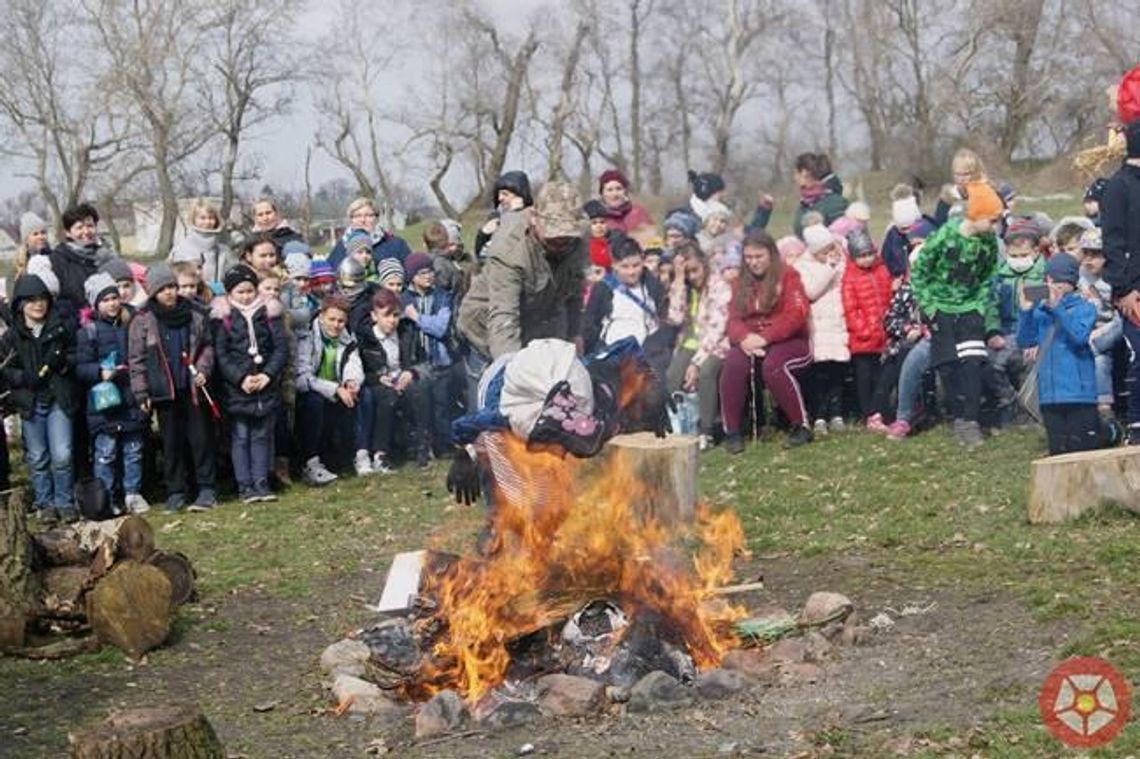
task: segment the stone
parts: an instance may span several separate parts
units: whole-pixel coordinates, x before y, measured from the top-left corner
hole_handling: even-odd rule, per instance
[[[610,685],[605,687],[605,694],[607,699],[612,703],[619,704],[623,704],[628,702],[630,698],[630,693],[628,689],[623,687]]]
[[[488,714],[480,720],[480,724],[497,729],[513,727],[532,723],[542,719],[542,712],[536,704],[523,701],[505,701],[497,706]]]
[[[446,690],[438,693],[420,707],[416,714],[415,725],[415,738],[425,738],[452,732],[463,726],[468,720],[467,707],[455,691]]]
[[[860,625],[846,625],[839,637],[839,641],[842,645],[849,646],[856,646],[865,644],[870,637],[872,630],[868,627]]]
[[[797,663],[806,661],[808,653],[808,643],[802,638],[785,638],[768,647],[768,655],[781,664],[790,663]]]
[[[586,678],[562,674],[552,674],[542,677],[538,682],[539,697],[538,704],[544,715],[558,717],[577,717],[586,715],[600,710],[605,702],[605,684]]]
[[[391,699],[376,685],[351,675],[341,674],[335,677],[332,691],[339,704],[349,703],[347,711],[352,714],[369,715],[395,718],[404,716],[408,708]]]
[[[816,592],[809,597],[800,616],[800,623],[807,625],[820,624],[834,615],[847,616],[854,608],[853,603],[845,596],[837,593],[825,592]]]
[[[365,664],[370,657],[370,649],[363,642],[350,639],[344,639],[327,647],[320,657],[320,664],[322,671],[333,677],[342,674],[357,677],[365,673]]]
[[[777,661],[765,652],[759,649],[736,649],[728,652],[722,659],[721,668],[739,672],[749,677],[762,682],[773,682],[776,676]]]
[[[694,687],[702,698],[712,700],[723,699],[745,690],[749,684],[748,678],[741,672],[729,669],[714,669],[699,674]]]
[[[646,675],[634,685],[630,692],[629,710],[633,712],[651,712],[691,705],[694,701],[694,692],[663,671],[654,671]]]
[[[826,637],[820,633],[812,631],[805,636],[805,641],[807,645],[806,661],[815,663],[819,663],[827,659],[832,651],[833,647]]]
[[[780,668],[780,680],[782,684],[788,685],[816,683],[823,679],[823,670],[818,666],[811,663],[804,662],[800,663],[788,663]]]

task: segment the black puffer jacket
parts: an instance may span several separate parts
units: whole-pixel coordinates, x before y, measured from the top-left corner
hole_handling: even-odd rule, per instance
[[[49,254],[49,259],[60,286],[59,298],[68,301],[71,307],[70,312],[76,314],[86,305],[84,286],[87,279],[96,273],[102,260],[97,247],[77,249],[68,242],[63,242]]]
[[[1108,182],[1100,208],[1105,263],[1104,278],[1112,287],[1114,296],[1120,297],[1134,290],[1140,290],[1140,167],[1127,164],[1119,169]]]
[[[356,334],[358,348],[365,374],[366,385],[373,386],[380,384],[380,378],[396,369],[415,372],[414,367],[427,362],[428,357],[426,351],[417,337],[415,323],[408,319],[400,318],[397,328],[397,339],[399,347],[399,356],[389,356],[377,336],[370,319]]]
[[[257,363],[252,353],[248,322],[230,303],[226,297],[220,295],[211,305],[211,323],[217,370],[221,376],[223,389],[221,401],[227,413],[241,416],[264,417],[276,411],[281,401],[281,380],[288,362],[289,351],[283,318],[284,310],[277,299],[270,300],[256,311],[253,318],[254,337],[261,362]],[[263,373],[268,375],[272,382],[257,393],[249,394],[242,390],[241,383],[248,376]]]
[[[118,321],[112,322],[100,317],[95,317],[82,325],[79,332],[77,346],[76,375],[82,387],[88,389],[102,381],[101,364],[114,350],[118,365],[126,367],[129,359],[128,350],[129,322],[135,312],[128,306],[124,306],[124,310]],[[112,379],[124,399],[120,406],[97,413],[92,405],[89,392],[86,404],[89,428],[93,435],[103,432],[115,433],[140,431],[146,428],[148,417],[142,411],[130,387],[129,373],[125,368]]]
[[[15,282],[12,307],[13,319],[11,327],[0,339],[0,360],[7,361],[0,371],[6,389],[10,390],[9,402],[25,418],[31,417],[38,400],[47,403],[56,402],[69,415],[77,410],[77,393],[75,375],[75,347],[74,332],[59,316],[51,305],[39,336],[35,336],[27,326],[22,314],[24,301],[39,297],[52,297],[39,277],[24,275]]]

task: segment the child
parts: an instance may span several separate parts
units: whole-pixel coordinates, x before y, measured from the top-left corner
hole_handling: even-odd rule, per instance
[[[1090,336],[1096,320],[1096,307],[1076,293],[1080,266],[1075,258],[1063,251],[1050,258],[1046,270],[1049,297],[1033,306],[1023,294],[1021,301],[1025,314],[1020,323],[1018,342],[1029,355],[1028,359],[1038,361],[1038,395],[1051,455],[1094,449],[1101,446],[1105,438],[1096,407],[1095,362],[1090,344]]]
[[[266,234],[260,234],[253,236],[243,244],[240,258],[240,262],[254,270],[259,276],[272,270],[280,264],[280,251],[274,239]]]
[[[75,347],[73,326],[65,322],[54,307],[54,299],[41,279],[34,275],[23,275],[15,281],[12,303],[12,324],[0,340],[0,355],[9,357],[2,371],[6,387],[10,388],[10,402],[21,415],[24,452],[34,495],[34,506],[41,520],[46,523],[61,519],[65,522],[75,522],[81,517],[73,502],[72,417],[78,406],[74,376]]]
[[[882,319],[887,341],[872,402],[872,415],[867,421],[867,430],[888,434],[888,439],[903,440],[909,434],[914,410],[914,402],[917,397],[917,387],[904,389],[901,380],[907,356],[926,334],[917,303],[908,280],[903,277],[892,281],[892,293],[887,312]],[[897,388],[898,412],[890,415],[890,401]],[[926,368],[925,361],[917,375],[918,385]],[[895,417],[888,426],[887,416]],[[913,382],[917,377],[911,376],[907,382]]]
[[[602,275],[609,272],[612,262],[605,207],[599,200],[589,200],[584,207],[584,211],[588,218],[590,226],[589,249],[589,256],[592,267],[599,267],[605,270]]]
[[[976,181],[968,186],[965,218],[947,222],[924,243],[911,267],[912,285],[921,310],[931,329],[931,367],[939,371],[954,415],[954,435],[962,445],[973,449],[984,442],[979,422],[983,365],[987,357],[984,316],[990,293],[990,281],[996,271],[998,247],[994,229],[1004,210],[1002,201],[988,184]]]
[[[239,264],[224,274],[223,283],[227,294],[213,300],[211,311],[215,353],[222,382],[222,402],[231,423],[231,454],[239,498],[245,503],[277,500],[270,490],[268,480],[273,448],[274,423],[281,402],[280,383],[288,358],[288,349],[282,320],[283,310],[278,299],[259,294],[257,274],[247,266]]]
[[[150,506],[142,494],[144,444],[149,422],[131,391],[127,366],[129,326],[134,310],[122,302],[119,289],[114,279],[108,273],[98,273],[88,279],[85,287],[92,312],[79,331],[78,340],[76,375],[86,388],[90,388],[100,382],[111,381],[117,387],[122,401],[111,408],[97,409],[89,392],[87,406],[88,426],[93,439],[95,476],[102,480],[114,503],[120,502],[117,495],[123,493],[122,502],[127,512],[138,515],[149,511]],[[122,468],[121,491],[117,486],[116,470],[120,462]]]
[[[727,236],[732,216],[728,207],[718,200],[710,200],[705,205],[705,212],[702,218],[702,228],[695,238],[704,253],[710,256],[722,252],[728,240]]]
[[[1023,356],[1016,343],[1020,315],[1020,295],[1027,288],[1038,288],[1044,285],[1045,262],[1038,249],[1039,230],[1031,219],[1015,218],[1008,224],[1005,236],[1005,260],[1001,262],[993,279],[985,317],[985,323],[988,357],[983,376],[986,396],[993,402],[996,411],[995,426],[1002,427],[1012,421],[1017,394],[1025,368]]]
[[[170,267],[175,276],[178,295],[197,305],[207,305],[213,297],[212,291],[202,282],[198,266],[191,262],[183,260],[172,263]]]
[[[400,297],[383,288],[374,295],[371,327],[358,335],[366,386],[372,391],[373,414],[369,421],[371,428],[372,473],[391,474],[391,455],[396,429],[396,412],[401,409],[406,423],[410,417],[415,426],[413,443],[418,454],[430,449],[432,433],[431,424],[431,396],[417,380],[415,366],[425,364],[427,356],[410,319],[401,318],[402,307]],[[428,457],[418,456],[421,467]]]
[[[1087,219],[1082,217],[1063,217],[1052,230],[1050,236],[1054,251],[1068,252],[1079,260],[1081,252],[1080,239],[1083,234],[1090,229],[1098,228]]]
[[[373,282],[367,281],[367,271],[357,257],[350,254],[345,257],[337,267],[336,293],[346,300],[349,308],[349,320],[348,329],[354,334],[368,318],[371,310],[371,298],[378,286]],[[399,261],[392,260],[399,266]]]
[[[303,479],[309,486],[324,486],[338,479],[324,464],[323,457],[326,452],[324,434],[327,429],[333,429],[334,417],[347,415],[354,420],[359,393],[364,377],[356,340],[348,329],[349,305],[342,296],[334,294],[326,297],[310,330],[299,340],[296,371],[298,423],[304,460]]]
[[[373,259],[372,237],[368,233],[361,231],[355,231],[347,239],[345,244],[346,250],[345,260],[351,259],[358,263],[365,271],[365,280],[371,283],[377,283],[376,270],[376,265]]]
[[[463,271],[457,262],[463,253],[461,245],[453,245],[448,229],[441,221],[433,221],[426,225],[423,234],[423,241],[428,253],[431,257],[438,287],[453,293],[462,288],[464,276]]]
[[[870,426],[875,411],[873,398],[881,365],[881,360],[887,337],[884,327],[884,317],[887,312],[891,297],[891,277],[885,265],[878,255],[873,242],[867,232],[854,232],[848,236],[848,251],[853,265],[846,266],[842,281],[842,300],[861,418]]]
[[[882,244],[882,257],[892,277],[900,277],[906,274],[909,265],[910,239],[912,229],[924,221],[933,226],[933,221],[922,214],[914,188],[908,184],[898,184],[891,191],[892,207],[892,223],[888,228]]]
[[[585,352],[590,355],[626,337],[634,337],[639,345],[644,346],[647,339],[658,330],[660,318],[664,317],[665,292],[660,283],[645,271],[645,263],[640,245],[631,238],[621,235],[614,237],[612,254],[613,260],[612,271],[593,288],[583,316],[582,335]]]
[[[1095,225],[1099,228],[1100,224],[1100,206],[1107,184],[1107,179],[1103,178],[1096,178],[1088,187],[1084,196],[1083,205],[1086,217]]]
[[[818,223],[804,227],[803,235],[808,251],[793,264],[802,281],[804,290],[811,304],[810,317],[813,366],[809,371],[815,432],[821,434],[846,429],[842,413],[842,391],[851,358],[843,309],[842,286],[844,271],[843,251],[839,243],[827,228]]]
[[[134,274],[129,263],[120,258],[115,258],[108,261],[100,267],[99,271],[109,274],[116,282],[119,288],[121,302],[125,305],[129,305],[136,308],[141,304],[145,304],[146,294],[136,282]]]
[[[1111,286],[1102,278],[1105,264],[1101,229],[1095,227],[1085,232],[1078,243],[1081,249],[1079,293],[1096,308],[1097,320],[1090,336],[1090,345],[1093,350],[1096,370],[1098,411],[1102,417],[1109,418],[1113,416],[1114,389],[1113,384],[1114,351],[1123,336],[1123,320],[1113,305]]]
[[[312,320],[314,312],[310,297],[310,285],[313,262],[305,252],[295,250],[286,256],[285,265],[288,278],[281,289],[280,299],[283,306],[290,315],[294,328],[307,326]],[[305,244],[301,243],[289,243],[287,247]]]
[[[190,486],[196,485],[197,493],[188,511],[206,511],[216,505],[214,451],[209,415],[216,412],[203,392],[214,367],[214,353],[209,334],[208,314],[178,295],[176,280],[168,264],[160,263],[151,267],[148,277],[151,293],[146,305],[130,322],[128,351],[131,389],[145,414],[156,410],[162,442],[164,478],[167,490],[166,510],[174,513],[186,506]],[[188,472],[187,461],[193,462],[193,472]]]
[[[440,454],[450,448],[450,429],[452,417],[451,370],[453,359],[448,345],[451,338],[452,297],[449,292],[434,287],[435,275],[430,255],[420,253],[409,256],[404,266],[408,285],[401,298],[404,315],[414,324],[416,341],[422,349],[425,360],[416,369],[418,381],[430,398],[431,438],[421,438],[417,452],[417,462],[421,467],[429,464],[433,447],[436,454]]]

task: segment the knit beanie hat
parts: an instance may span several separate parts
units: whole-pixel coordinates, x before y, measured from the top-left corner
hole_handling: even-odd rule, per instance
[[[30,258],[27,265],[27,274],[37,276],[46,287],[52,296],[58,296],[60,289],[60,283],[51,265],[50,258],[46,255],[37,255]]]
[[[605,218],[606,216],[606,210],[604,204],[593,198],[584,205],[583,210],[588,219]]]
[[[283,245],[281,252],[282,257],[287,258],[291,255],[301,254],[307,258],[311,258],[311,249],[309,245],[303,241],[299,240],[290,240]]]
[[[432,268],[433,264],[432,258],[428,253],[417,252],[408,256],[404,264],[407,282],[411,280],[421,271]]]
[[[969,221],[994,220],[1000,217],[1004,211],[1005,206],[1001,198],[987,182],[979,181],[967,184],[967,194],[965,216]]]
[[[306,254],[299,252],[294,252],[287,255],[285,259],[285,265],[289,278],[310,278],[313,263]]]
[[[392,277],[397,277],[401,282],[405,282],[405,270],[397,258],[387,258],[380,261],[377,265],[377,280],[382,284]]]
[[[864,224],[868,223],[871,218],[871,211],[869,205],[862,201],[856,201],[849,204],[844,214],[848,218],[855,220]]]
[[[835,238],[827,228],[821,225],[813,225],[803,228],[803,238],[809,253],[816,253],[826,248],[835,242]]]
[[[921,210],[915,197],[909,196],[893,201],[892,206],[892,220],[896,228],[903,230],[913,225],[921,218]]]
[[[46,230],[46,222],[34,212],[29,211],[21,214],[19,226],[21,242],[26,240],[32,233],[42,230]]]
[[[1046,265],[1046,277],[1056,283],[1067,283],[1075,286],[1079,280],[1079,264],[1076,258],[1066,252],[1058,252],[1051,257]]]
[[[1095,251],[1099,252],[1103,251],[1103,237],[1101,228],[1094,227],[1087,230],[1080,236],[1078,244],[1083,251]]]
[[[147,276],[148,289],[151,296],[168,286],[176,286],[176,279],[169,265],[163,262],[150,266]]]
[[[695,238],[700,229],[700,221],[696,215],[691,212],[683,210],[677,210],[667,216],[664,223],[665,230],[673,229],[677,230],[686,238],[691,239]]]
[[[109,260],[100,267],[99,271],[106,273],[112,277],[116,282],[128,280],[134,281],[134,276],[130,266],[125,260],[116,257]]]
[[[688,173],[688,178],[693,190],[693,194],[702,201],[707,201],[716,193],[724,190],[726,186],[724,179],[720,175],[713,173],[697,173],[691,170]]]
[[[847,241],[848,253],[852,259],[867,255],[874,255],[877,253],[875,245],[869,234],[864,231],[860,230],[851,233],[846,237]]]
[[[346,256],[351,257],[354,253],[363,252],[367,252],[370,257],[372,254],[372,240],[370,235],[366,232],[359,230],[351,232],[345,243]]]
[[[782,260],[786,262],[793,262],[801,256],[806,251],[806,247],[803,241],[799,238],[793,235],[789,235],[781,238],[777,241],[777,248]]]
[[[86,279],[84,285],[85,296],[91,308],[97,308],[103,298],[110,294],[119,295],[119,290],[116,281],[108,274],[104,272],[97,272]]]
[[[628,190],[630,186],[630,182],[623,172],[615,168],[611,168],[603,172],[599,178],[598,191],[601,194],[606,184],[616,181],[620,183],[624,188]]]
[[[310,285],[332,284],[335,280],[335,274],[331,265],[327,260],[321,259],[312,262],[310,269]]]
[[[461,225],[458,221],[448,218],[446,219],[441,219],[440,224],[447,230],[449,244],[454,245],[460,245],[462,242],[462,230]]]
[[[1033,220],[1025,217],[1018,217],[1010,221],[1003,239],[1008,245],[1018,240],[1028,240],[1035,243],[1041,235],[1040,230]]]
[[[256,272],[251,268],[244,264],[238,264],[225,272],[223,279],[223,285],[227,294],[242,283],[247,282],[251,284],[256,288],[258,283],[258,278]]]
[[[723,217],[727,219],[731,219],[731,210],[724,204],[715,200],[709,201],[705,204],[702,216],[702,222],[706,222],[711,218],[718,216]]]

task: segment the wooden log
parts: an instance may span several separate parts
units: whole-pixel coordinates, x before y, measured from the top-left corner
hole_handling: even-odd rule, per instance
[[[616,436],[607,443],[600,457],[586,467],[586,472],[596,474],[615,464],[627,468],[645,488],[645,496],[635,505],[643,519],[653,518],[666,525],[687,524],[694,520],[697,498],[698,443],[694,436],[676,435],[660,438],[648,432]]]
[[[142,654],[164,642],[169,632],[171,610],[171,584],[164,573],[156,567],[130,560],[119,562],[95,585],[86,598],[88,620],[99,639],[123,650],[132,658],[139,658]]]
[[[35,551],[34,566],[41,569],[52,567],[75,566],[85,566],[89,564],[94,553],[80,544],[77,533],[70,527],[60,527],[43,531],[33,536]]]
[[[1140,513],[1140,448],[1132,446],[1075,453],[1039,459],[1032,463],[1028,507],[1028,518],[1031,523],[1056,523],[1076,518],[1081,514],[1106,502],[1113,503],[1130,511]]]
[[[147,563],[158,568],[164,573],[171,584],[172,589],[171,602],[175,607],[193,601],[196,597],[196,572],[188,558],[180,552],[154,551],[147,560]]]
[[[101,726],[69,735],[70,759],[225,759],[226,753],[213,728],[197,706],[190,705],[171,705],[114,712]]]
[[[22,491],[17,489],[10,492],[6,502],[0,505],[0,650],[20,648],[24,645],[26,624],[36,605],[37,583],[31,567],[33,549],[27,526]]]
[[[116,560],[131,559],[142,562],[146,561],[156,548],[153,530],[144,518],[134,515],[97,522],[82,522],[45,531],[34,536],[37,567],[58,566],[91,565],[96,560],[106,569]]]
[[[57,618],[84,618],[85,608],[83,597],[88,588],[88,570],[84,567],[52,567],[40,573],[42,591],[37,616]]]

